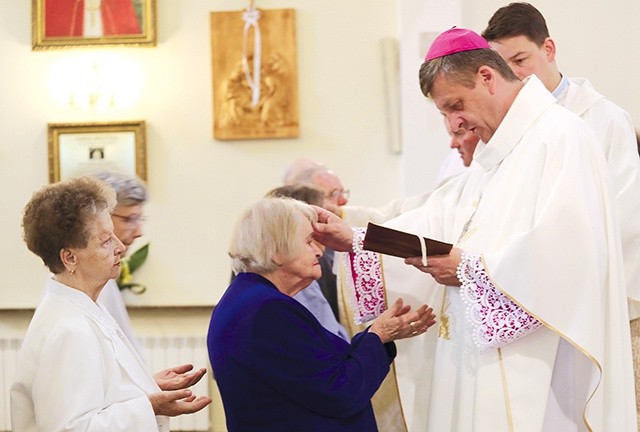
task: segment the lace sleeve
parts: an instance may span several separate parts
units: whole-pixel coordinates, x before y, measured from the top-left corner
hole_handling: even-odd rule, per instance
[[[461,283],[460,294],[466,306],[466,316],[472,327],[473,340],[476,346],[482,350],[489,348],[499,348],[517,340],[532,332],[541,326],[540,322],[522,309],[515,303],[496,288],[488,276],[484,267],[480,256],[463,252],[461,261],[457,270],[458,278]]]
[[[346,261],[346,267],[350,273],[350,277],[345,278],[350,285],[351,300],[354,313],[354,320],[356,324],[360,324],[368,322],[374,319],[386,310],[384,291],[381,272],[380,257],[376,252],[365,251],[362,247],[366,229],[362,228],[354,228],[353,243],[353,253],[344,254]]]

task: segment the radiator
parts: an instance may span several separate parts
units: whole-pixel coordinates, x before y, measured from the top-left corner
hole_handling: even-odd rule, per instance
[[[140,339],[151,371],[156,372],[171,367],[187,363],[193,364],[195,368],[207,367],[208,361],[206,342],[206,337],[165,336],[147,336]],[[0,339],[0,383],[1,387],[0,402],[0,432],[11,432],[9,390],[14,379],[16,367],[16,355],[22,339],[14,338]],[[181,431],[186,432],[210,430],[210,408],[209,406],[199,412],[171,418],[171,431]],[[193,393],[199,396],[210,394],[209,385],[212,379],[208,372],[199,383],[192,387]]]
[[[193,364],[195,368],[208,367],[208,358],[206,342],[206,336],[199,337],[164,336],[147,336],[139,339],[144,349],[150,370],[154,373],[170,367],[181,365],[187,363]],[[171,418],[171,431],[181,431],[185,432],[198,431],[210,431],[210,405],[198,412]],[[196,396],[210,396],[209,385],[212,380],[210,370],[192,389]]]
[[[22,340],[21,338],[6,338],[0,340],[0,382],[2,395],[0,393],[0,431],[11,431],[9,390],[15,376],[16,368],[16,356]]]

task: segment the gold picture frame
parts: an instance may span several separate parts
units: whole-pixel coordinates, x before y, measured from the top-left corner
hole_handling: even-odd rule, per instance
[[[100,7],[90,11],[84,8],[91,4],[91,0],[32,0],[32,50],[39,50],[55,48],[64,48],[129,45],[138,46],[155,46],[157,37],[156,32],[156,0],[100,0]],[[94,23],[91,27],[84,23]]]
[[[147,181],[146,164],[146,121],[141,121],[125,121],[121,122],[48,124],[48,151],[49,181],[52,183],[74,177],[96,173],[102,171],[114,171],[137,176],[142,180]]]

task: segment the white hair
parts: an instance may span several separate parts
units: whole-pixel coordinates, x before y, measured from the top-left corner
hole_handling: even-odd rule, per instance
[[[230,243],[229,252],[232,262],[232,267],[235,273],[246,272],[252,272],[263,274],[276,270],[278,266],[274,261],[276,254],[281,254],[287,257],[295,256],[298,252],[297,248],[298,244],[296,236],[299,223],[298,215],[301,214],[312,223],[317,222],[317,214],[311,206],[291,198],[264,198],[243,212],[237,223]]]

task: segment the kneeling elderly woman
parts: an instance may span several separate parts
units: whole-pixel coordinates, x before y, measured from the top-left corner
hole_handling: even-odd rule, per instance
[[[19,352],[16,379],[11,388],[11,408],[12,428],[13,432],[34,431],[81,431],[128,432],[169,431],[169,416],[199,411],[212,401],[207,397],[197,397],[184,387],[192,385],[202,377],[204,370],[193,374],[176,375],[172,391],[161,391],[134,348],[106,309],[96,301],[102,289],[109,280],[118,276],[120,259],[125,247],[114,234],[110,213],[116,205],[115,191],[97,179],[83,177],[46,186],[34,195],[25,208],[23,219],[24,239],[29,249],[40,257],[54,275],[47,282],[45,294],[32,319]]]
[[[211,365],[222,397],[229,432],[260,431],[291,431],[320,432],[356,431],[371,432],[377,429],[370,400],[387,374],[396,352],[394,340],[422,334],[436,321],[433,311],[425,305],[413,311],[399,300],[380,316],[367,330],[354,336],[351,344],[324,329],[312,314],[292,297],[321,275],[319,260],[321,253],[312,236],[316,213],[311,206],[292,199],[268,198],[258,202],[242,215],[237,225],[230,247],[233,269],[239,274],[229,287],[213,312],[208,335],[208,346]]]

